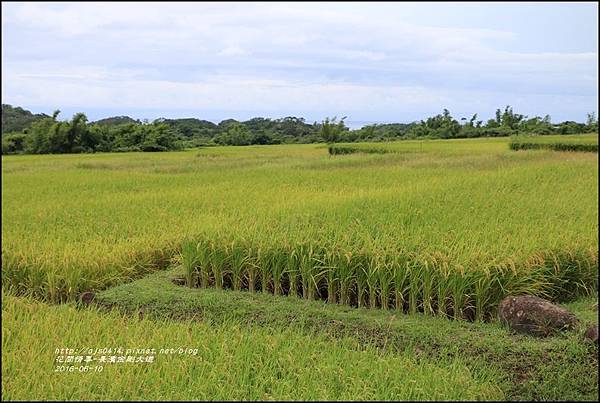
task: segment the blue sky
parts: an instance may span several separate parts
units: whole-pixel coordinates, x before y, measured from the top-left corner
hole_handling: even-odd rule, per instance
[[[329,116],[348,116],[348,121],[379,121],[408,122],[438,113],[447,107],[457,119],[478,113],[481,118],[491,118],[496,108],[511,104],[515,111],[529,116],[550,114],[553,121],[571,120],[584,121],[587,112],[598,111],[598,4],[590,3],[299,3],[2,3],[2,102],[19,105],[36,112],[63,111],[63,118],[82,110],[93,120],[113,115],[128,115],[136,118],[195,117],[218,121],[225,118],[304,116],[311,122]]]

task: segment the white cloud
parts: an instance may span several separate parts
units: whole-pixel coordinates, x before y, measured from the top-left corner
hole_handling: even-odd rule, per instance
[[[3,7],[3,101],[43,106],[64,105],[91,107],[214,108],[265,111],[286,108],[304,111],[331,108],[371,111],[459,104],[458,96],[470,97],[474,109],[493,94],[515,92],[514,99],[568,95],[597,100],[597,52],[537,52],[509,51],[496,47],[498,43],[513,44],[521,40],[514,32],[476,27],[434,26],[412,19],[406,9],[417,5],[349,3],[4,3]]]
[[[217,55],[220,56],[244,56],[249,55],[249,52],[243,49],[238,46],[229,46],[224,49],[218,52]]]
[[[46,74],[18,73],[6,73],[6,91],[18,90],[32,99],[29,104],[37,106],[52,104],[74,107],[88,107],[107,106],[129,108],[158,108],[173,109],[178,108],[211,110],[226,104],[233,110],[244,110],[250,105],[259,106],[272,110],[297,108],[308,111],[314,111],[324,108],[333,108],[337,110],[358,110],[366,105],[370,108],[387,107],[394,105],[424,105],[433,101],[442,101],[439,95],[420,87],[381,86],[335,83],[315,83],[311,84],[278,79],[261,79],[239,76],[211,76],[200,82],[178,82],[163,80],[130,79],[132,73],[127,71],[107,73],[100,71],[90,75],[90,69],[83,69],[79,72],[73,69],[63,74],[52,72]]]

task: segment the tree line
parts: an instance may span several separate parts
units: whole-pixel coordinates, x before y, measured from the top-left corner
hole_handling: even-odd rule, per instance
[[[43,114],[35,115],[21,108],[2,104],[2,154],[86,153],[95,152],[160,151],[176,150],[203,146],[224,145],[282,144],[295,143],[382,141],[409,139],[440,139],[507,136],[518,134],[575,134],[599,131],[595,113],[588,114],[586,123],[570,121],[553,124],[549,116],[531,118],[514,112],[511,106],[496,110],[495,117],[484,123],[476,114],[469,118],[455,119],[446,108],[441,114],[417,122],[368,125],[356,130],[350,130],[345,123],[345,119],[327,118],[321,122],[308,123],[302,117],[289,117],[273,119],[259,117],[244,121],[229,119],[216,123],[195,118],[175,119],[160,118],[151,122],[136,120],[126,116],[112,117],[89,123],[85,113],[77,113],[69,120],[58,120],[60,111],[55,111],[51,116]]]

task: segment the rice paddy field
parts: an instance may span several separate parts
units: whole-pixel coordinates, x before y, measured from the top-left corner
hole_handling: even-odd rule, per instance
[[[597,349],[592,353],[573,335],[551,341],[526,341],[532,365],[513,374],[510,335],[495,322],[497,303],[508,294],[532,294],[573,306],[584,322],[598,322],[591,310],[598,288],[598,152],[562,152],[549,149],[513,151],[506,138],[335,145],[352,151],[332,156],[324,144],[203,148],[179,152],[25,156],[2,156],[2,239],[3,399],[101,399],[476,399],[525,398],[593,400],[597,397]],[[187,344],[200,348],[202,359],[166,358],[150,366],[113,366],[98,374],[57,374],[52,372],[54,349],[64,345]],[[352,312],[379,335],[369,342],[357,337],[365,329],[333,335],[319,331],[339,322],[346,329],[346,312]],[[421,329],[393,349],[379,337],[395,325],[400,335],[407,320]],[[544,136],[544,142],[570,141],[597,145],[598,134],[579,136]],[[490,343],[490,360],[456,350],[461,346],[469,350],[482,339]],[[82,292],[96,292],[104,308],[82,307],[77,301]],[[316,324],[290,324],[290,319],[310,308],[312,319],[332,314]],[[160,281],[142,283],[152,272],[171,273]],[[564,369],[550,368],[545,357],[554,353]],[[445,335],[458,341],[454,347],[440,338]],[[567,387],[573,373],[586,374]],[[242,306],[258,308],[235,315]],[[409,340],[429,340],[419,347]],[[433,355],[417,352],[429,348],[437,352]],[[26,387],[23,373],[33,382]],[[171,284],[179,278],[183,286]]]

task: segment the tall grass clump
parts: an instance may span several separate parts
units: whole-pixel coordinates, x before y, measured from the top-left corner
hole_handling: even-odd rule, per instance
[[[478,266],[464,267],[441,254],[413,255],[381,249],[370,250],[354,248],[357,252],[340,247],[319,246],[304,242],[260,247],[247,245],[245,249],[230,243],[210,242],[211,248],[206,265],[212,268],[210,280],[202,286],[248,291],[256,291],[254,285],[258,269],[261,292],[280,296],[285,295],[296,296],[299,291],[304,299],[321,299],[329,303],[376,309],[394,309],[406,312],[447,317],[457,320],[485,321],[494,316],[499,301],[508,295],[535,295],[557,301],[565,301],[576,296],[589,295],[597,289],[597,253],[580,254],[549,252],[537,253],[520,263],[510,259],[502,261],[494,258],[486,262],[483,255]],[[186,276],[199,277],[203,273],[202,265],[195,264],[198,273],[190,274],[186,269]],[[185,243],[182,251],[194,251],[193,243]],[[188,258],[183,261],[197,263],[198,259]],[[193,266],[184,262],[185,268]]]
[[[182,245],[181,256],[182,265],[186,276],[186,283],[188,287],[192,287],[196,278],[197,272],[197,267],[199,262],[198,251],[198,244],[189,240],[185,240]]]

